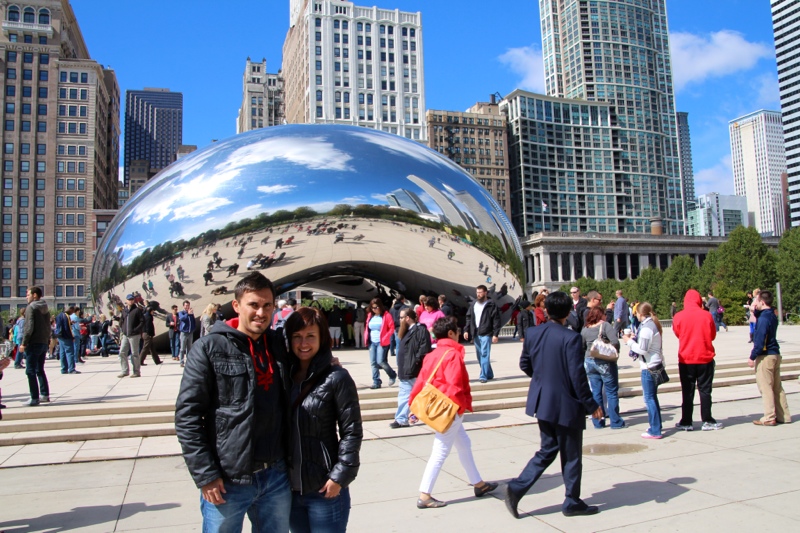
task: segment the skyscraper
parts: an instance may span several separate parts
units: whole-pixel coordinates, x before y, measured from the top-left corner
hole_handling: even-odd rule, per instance
[[[283,88],[283,80],[280,74],[267,73],[266,58],[259,63],[254,63],[248,56],[243,77],[243,89],[242,102],[238,113],[236,133],[241,133],[264,127],[279,125],[284,122]]]
[[[687,221],[687,234],[691,236],[726,236],[739,226],[749,227],[747,200],[744,196],[726,195],[721,195],[717,193],[709,193],[700,196],[697,200],[696,205],[688,212]]]
[[[782,177],[786,170],[786,158],[784,142],[784,131],[780,112],[761,110],[736,119],[729,123],[734,180],[735,194],[747,197],[747,206],[752,225],[764,236],[781,236],[785,228],[785,204],[782,191]]]
[[[680,172],[684,203],[684,211],[688,214],[689,203],[694,204],[695,200],[695,194],[693,168],[691,142],[690,131],[687,112],[677,112],[677,126],[678,142],[680,154]]]
[[[128,188],[130,180],[130,166],[134,160],[149,160],[151,172],[155,173],[175,161],[177,151],[182,143],[182,126],[183,94],[160,88],[146,88],[142,90],[126,90],[124,149],[124,185]]]
[[[777,63],[783,125],[784,125],[786,159],[788,176],[788,192],[789,214],[791,226],[800,226],[800,93],[796,90],[800,82],[800,56],[797,52],[800,41],[800,3],[795,0],[772,0],[771,4]]]
[[[563,114],[557,120],[546,110],[556,101],[533,98],[534,109],[527,108],[523,118],[541,118],[542,131],[520,130],[519,165],[524,164],[529,143],[549,143],[554,156],[557,146],[563,147],[565,156],[571,156],[579,146],[584,154],[568,166],[557,160],[547,161],[548,179],[532,180],[532,176],[512,175],[512,196],[515,190],[514,179],[527,201],[539,195],[551,209],[532,215],[543,230],[591,226],[588,204],[599,202],[604,205],[602,226],[611,232],[647,232],[658,219],[668,234],[683,234],[684,217],[665,0],[634,2],[618,0],[591,2],[580,0],[540,0],[546,95],[558,98],[560,110],[570,115],[568,124],[590,126],[579,138],[566,138],[561,128]],[[609,114],[604,128],[600,128],[598,114],[606,108]],[[577,113],[563,106],[568,100],[577,106]],[[594,183],[603,184],[602,193],[594,190]]]
[[[119,159],[119,129],[120,95],[115,73],[91,59],[73,11],[67,0],[42,0],[21,6],[7,3],[0,6],[3,30],[0,40],[0,59],[4,62],[0,74],[5,88],[1,95],[4,130],[2,177],[2,255],[0,259],[0,310],[26,306],[26,290],[33,286],[41,287],[52,308],[89,304],[88,282],[94,251],[110,210],[116,208]]]
[[[510,215],[510,197],[508,191],[509,174],[508,159],[508,141],[506,116],[501,113],[493,95],[490,102],[479,102],[464,112],[456,111],[428,110],[426,114],[428,146],[459,164],[480,183],[484,186],[506,213]]]
[[[283,73],[286,98],[285,108],[287,123],[330,123],[363,126],[397,134],[412,139],[424,141],[426,137],[424,71],[421,14],[369,7],[359,7],[345,0],[290,0],[290,26],[283,48]]]

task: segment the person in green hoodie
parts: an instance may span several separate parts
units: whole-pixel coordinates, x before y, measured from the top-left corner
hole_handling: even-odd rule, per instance
[[[28,305],[25,311],[25,321],[19,350],[25,353],[26,370],[31,398],[29,405],[36,406],[43,402],[49,402],[49,384],[44,369],[45,359],[51,335],[50,322],[50,314],[46,302],[42,299],[43,293],[41,287],[31,287],[27,292]]]

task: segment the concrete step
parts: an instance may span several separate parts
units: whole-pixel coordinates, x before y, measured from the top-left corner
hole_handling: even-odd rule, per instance
[[[120,402],[116,403],[71,405],[47,404],[37,407],[4,411],[4,420],[0,427],[0,447],[5,445],[165,435],[174,435],[174,402]],[[473,383],[473,407],[476,412],[525,407],[530,381],[527,377],[496,380],[485,384]],[[397,403],[397,387],[359,391],[364,421],[391,420],[395,414]],[[753,371],[742,364],[717,365],[714,388],[755,383]],[[621,397],[641,396],[640,371],[621,372],[619,393]],[[782,379],[789,380],[800,378],[800,357],[785,359],[782,365]],[[670,367],[671,381],[659,388],[659,392],[664,393],[681,391],[676,368]]]

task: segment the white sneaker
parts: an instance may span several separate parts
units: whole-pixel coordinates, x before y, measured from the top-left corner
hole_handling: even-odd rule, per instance
[[[712,423],[706,422],[704,422],[701,429],[704,431],[720,430],[723,429],[723,424],[719,422]]]

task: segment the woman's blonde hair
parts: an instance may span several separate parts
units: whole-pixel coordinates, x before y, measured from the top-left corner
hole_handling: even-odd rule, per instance
[[[659,334],[663,334],[662,327],[658,318],[654,312],[651,304],[647,302],[643,302],[638,305],[637,313],[645,317],[650,317],[656,325]]]
[[[104,322],[106,319],[106,315],[104,314],[100,314],[99,317],[99,321]]]
[[[215,314],[216,310],[216,304],[212,303],[208,304],[203,313],[204,314],[208,316],[211,316]]]

